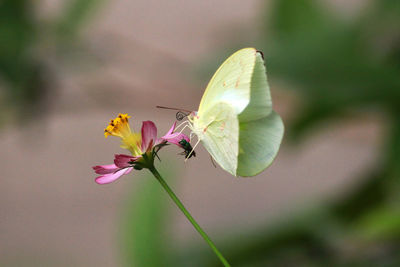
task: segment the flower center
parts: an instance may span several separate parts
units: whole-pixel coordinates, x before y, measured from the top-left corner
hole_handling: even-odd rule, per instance
[[[104,134],[106,138],[110,135],[120,137],[122,142],[121,147],[127,149],[131,152],[133,156],[138,156],[142,154],[141,148],[142,138],[140,133],[132,132],[129,126],[128,119],[131,117],[127,114],[119,114],[115,119],[111,120],[108,126],[104,129]]]
[[[128,121],[129,120],[127,119],[131,117],[127,114],[119,114],[117,118],[111,120],[109,124],[104,131],[104,134],[106,138],[110,135],[117,136],[122,138],[126,135],[130,134],[131,132]]]

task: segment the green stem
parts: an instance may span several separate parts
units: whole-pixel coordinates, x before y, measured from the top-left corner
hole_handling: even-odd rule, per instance
[[[230,265],[217,248],[211,240],[191,215],[186,209],[182,203],[168,185],[155,168],[155,167],[148,168],[156,178],[167,192],[171,198],[191,223],[208,244],[223,264],[226,267],[230,267]]]

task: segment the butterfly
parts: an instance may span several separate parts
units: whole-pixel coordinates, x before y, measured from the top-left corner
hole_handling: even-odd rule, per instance
[[[211,155],[214,160],[225,170],[235,176],[254,176],[266,169],[277,155],[284,132],[284,126],[280,117],[272,108],[272,102],[262,53],[253,48],[244,48],[231,55],[218,69],[210,81],[203,95],[197,112],[191,112],[188,116],[188,126]]]

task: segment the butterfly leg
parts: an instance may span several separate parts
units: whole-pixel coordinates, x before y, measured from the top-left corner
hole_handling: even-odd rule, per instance
[[[185,128],[189,127],[190,128],[189,124],[186,125],[178,132],[181,133],[183,132]],[[191,140],[192,138],[193,131],[192,133],[191,131],[189,139]]]
[[[198,140],[194,146],[191,151],[187,156],[185,160],[185,162],[188,160],[194,151],[194,150],[200,142],[200,139],[198,139]]]
[[[175,129],[176,130],[180,128],[181,126],[185,125],[185,127],[180,131],[182,132],[184,128],[188,126],[187,124],[190,122],[186,120],[185,121],[179,124]]]
[[[214,167],[217,168],[216,164],[213,159],[211,155],[210,154],[210,159]]]
[[[189,127],[190,126],[186,125],[178,132],[181,133],[182,133],[185,128]]]

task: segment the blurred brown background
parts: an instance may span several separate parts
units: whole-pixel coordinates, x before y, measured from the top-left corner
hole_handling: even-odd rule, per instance
[[[19,75],[26,78],[28,72],[3,72],[0,78],[1,98],[4,102],[1,119],[0,162],[1,175],[0,198],[0,266],[123,266],[120,249],[121,221],[130,196],[146,189],[140,185],[147,176],[138,171],[109,185],[96,185],[91,165],[112,163],[114,153],[123,153],[116,138],[104,139],[103,130],[109,120],[119,113],[130,113],[135,130],[139,130],[143,119],[156,122],[160,134],[164,134],[175,120],[175,112],[155,109],[156,104],[196,110],[208,80],[227,55],[242,47],[255,46],[264,51],[275,109],[282,117],[290,134],[290,123],[298,114],[304,99],[284,77],[276,77],[268,65],[269,46],[261,44],[259,35],[263,28],[274,1],[251,0],[161,1],[89,1],[74,7],[79,1],[0,1],[0,9],[15,4],[14,11],[23,15],[11,17],[9,26],[3,22],[1,27],[12,27],[14,18],[21,17],[25,25],[35,25],[31,35],[26,27],[16,38],[30,40],[29,46],[10,44],[14,49],[4,52],[4,67],[9,62],[30,62],[28,69],[39,69],[41,74],[21,85]],[[237,179],[211,164],[207,152],[202,148],[197,149],[198,156],[184,163],[178,149],[169,147],[161,152],[162,161],[159,165],[168,165],[174,175],[172,186],[193,215],[218,245],[223,240],[257,235],[252,230],[267,226],[278,220],[286,221],[303,210],[336,200],[350,193],[362,183],[364,170],[384,159],[380,151],[388,126],[388,120],[382,112],[368,109],[334,121],[322,120],[321,127],[307,134],[302,143],[294,146],[285,138],[277,158],[269,169],[252,179]],[[171,212],[169,234],[175,236],[173,243],[178,253],[188,245],[208,249],[183,215],[164,197]],[[327,1],[318,1],[324,9],[337,14],[345,23],[368,8],[371,1]],[[2,89],[26,87],[37,93],[14,95]],[[4,34],[3,44],[14,37]],[[7,62],[7,55],[16,54]],[[35,90],[33,80],[39,81]],[[202,266],[190,261],[193,266]]]

